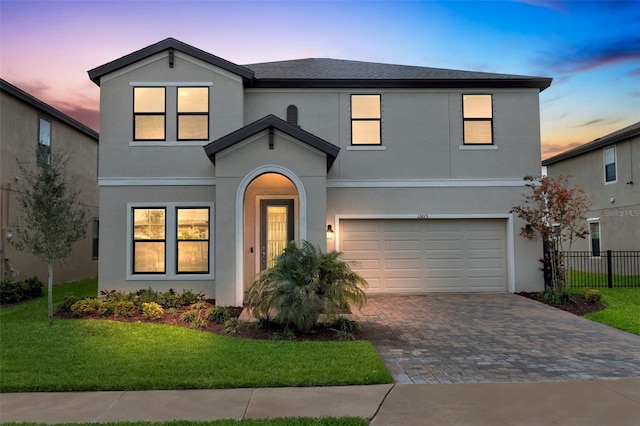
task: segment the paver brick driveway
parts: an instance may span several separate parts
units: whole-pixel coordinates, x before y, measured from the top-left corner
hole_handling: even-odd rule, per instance
[[[356,312],[365,334],[379,352],[386,365],[398,383],[456,383],[557,381],[591,379],[640,378],[640,337],[606,326],[513,294],[432,294],[407,296],[387,295],[370,295],[366,307]]]

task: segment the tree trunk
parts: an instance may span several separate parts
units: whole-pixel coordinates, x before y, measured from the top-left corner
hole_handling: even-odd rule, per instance
[[[53,308],[52,297],[53,275],[53,266],[50,260],[48,263],[48,311],[49,325],[52,326],[53,324]]]

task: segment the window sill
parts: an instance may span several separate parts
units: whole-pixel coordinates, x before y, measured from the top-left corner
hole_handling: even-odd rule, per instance
[[[386,146],[380,145],[350,145],[346,147],[347,151],[384,151],[386,150]]]
[[[495,145],[460,145],[459,148],[461,150],[497,150],[499,146]]]
[[[201,147],[211,142],[207,140],[199,140],[197,141],[133,141],[129,142],[129,146],[134,147],[147,147],[154,146],[152,147],[167,146],[171,147],[178,146],[182,147],[187,146],[194,146]]]
[[[166,281],[170,280],[174,281],[178,281],[182,280],[187,281],[195,281],[212,280],[214,279],[214,275],[210,273],[206,274],[127,274],[127,281]]]

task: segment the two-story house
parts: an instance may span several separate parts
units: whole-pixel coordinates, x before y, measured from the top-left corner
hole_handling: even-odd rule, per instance
[[[578,240],[573,246],[573,250],[590,251],[596,256],[600,256],[600,252],[605,250],[624,251],[640,251],[640,178],[640,121],[632,125],[565,152],[544,160],[542,164],[547,167],[548,176],[571,175],[571,181],[581,186],[592,201],[591,209],[587,214],[589,237],[583,240]]]
[[[84,205],[92,219],[86,230],[87,237],[76,244],[66,264],[56,265],[54,269],[54,282],[58,283],[96,277],[98,273],[98,194],[97,174],[98,133],[81,123],[4,80],[0,79],[0,232],[0,279],[22,279],[34,276],[45,282],[48,274],[46,263],[27,253],[16,250],[10,243],[14,237],[13,233],[17,218],[22,214],[16,193],[21,189],[21,173],[19,164],[35,168],[38,161],[51,161],[51,153],[58,151],[68,155],[68,171],[75,185],[74,189],[79,191],[78,202]],[[37,147],[42,148],[46,154],[37,156]]]
[[[100,195],[102,235],[100,241],[100,288],[131,291],[145,287],[200,290],[223,305],[242,305],[245,293],[257,273],[268,267],[289,240],[308,240],[324,249],[342,251],[345,259],[359,262],[354,268],[368,280],[370,293],[477,292],[529,291],[542,289],[541,245],[517,237],[522,224],[508,211],[523,198],[525,175],[539,174],[540,142],[539,93],[552,83],[548,78],[473,72],[329,59],[303,59],[240,66],[176,40],[167,39],[89,71],[89,78],[101,87]]]

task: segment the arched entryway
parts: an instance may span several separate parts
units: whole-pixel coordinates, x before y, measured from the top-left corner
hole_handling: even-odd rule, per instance
[[[236,295],[239,302],[244,300],[244,296],[256,274],[270,265],[274,256],[279,254],[288,241],[306,239],[306,197],[304,188],[299,178],[289,170],[280,166],[263,166],[249,173],[239,186],[236,206],[238,214],[237,221],[237,268]]]

